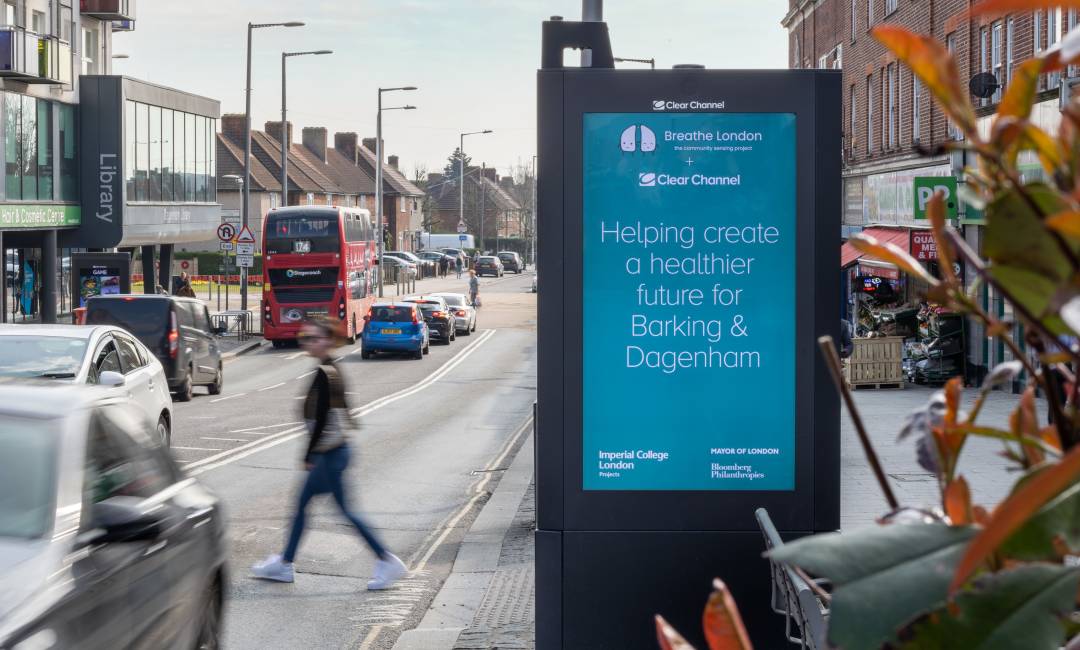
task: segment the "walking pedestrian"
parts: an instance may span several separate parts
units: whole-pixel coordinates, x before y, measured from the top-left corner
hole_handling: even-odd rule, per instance
[[[475,307],[480,307],[479,290],[479,281],[475,271],[475,269],[469,269],[469,278],[468,282],[470,301]]]
[[[318,494],[330,493],[344,515],[353,525],[377,557],[373,578],[366,584],[369,590],[386,589],[407,572],[404,562],[387,550],[362,520],[349,509],[342,477],[350,461],[349,432],[355,428],[345,400],[345,388],[342,376],[330,355],[340,333],[332,321],[320,320],[306,322],[299,336],[303,349],[320,363],[304,403],[303,414],[310,433],[309,443],[303,462],[308,474],[301,490],[289,537],[283,555],[273,555],[252,567],[253,577],[289,583],[294,581],[293,565],[306,523],[305,511],[311,499]]]
[[[460,279],[462,275],[463,269],[463,263],[460,254],[455,256],[455,267],[458,279]]]

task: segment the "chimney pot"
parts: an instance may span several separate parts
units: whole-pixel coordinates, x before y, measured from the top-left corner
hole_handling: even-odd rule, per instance
[[[393,155],[388,157],[387,164],[396,170],[399,169],[399,156]]]
[[[302,137],[303,145],[315,155],[323,163],[327,163],[327,129],[324,127],[306,127],[302,129]]]
[[[280,121],[270,121],[265,123],[264,128],[267,134],[280,142],[282,141],[281,134],[282,130]],[[286,124],[286,134],[285,143],[291,145],[293,141],[293,126],[291,122],[287,121]]]
[[[358,135],[353,132],[344,132],[342,133],[335,133],[334,140],[334,148],[342,155],[353,162],[355,166],[359,160],[357,159]]]
[[[235,143],[243,144],[245,132],[245,123],[246,118],[244,114],[223,114],[221,117],[221,124],[222,134],[231,141]]]

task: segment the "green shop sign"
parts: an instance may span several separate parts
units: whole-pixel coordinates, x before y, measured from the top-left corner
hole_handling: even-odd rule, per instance
[[[80,206],[60,205],[14,204],[0,204],[0,229],[18,229],[49,228],[79,226],[81,222],[81,210]]]
[[[944,195],[947,219],[956,220],[958,216],[957,178],[949,176],[933,176],[929,177],[913,177],[914,199],[914,219],[919,220],[927,218],[926,211],[932,197],[938,191],[942,191]]]

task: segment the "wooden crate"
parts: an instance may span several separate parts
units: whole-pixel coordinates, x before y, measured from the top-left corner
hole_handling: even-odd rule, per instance
[[[903,337],[882,337],[878,338],[853,338],[853,352],[845,367],[845,378],[851,386],[866,384],[899,384],[902,388],[904,380],[902,364]]]

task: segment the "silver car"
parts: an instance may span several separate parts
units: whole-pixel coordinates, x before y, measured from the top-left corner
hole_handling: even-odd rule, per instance
[[[18,381],[43,380],[76,384],[92,384],[106,386],[116,396],[128,399],[154,423],[162,443],[169,445],[173,420],[172,403],[167,380],[161,363],[138,339],[119,327],[107,325],[86,326],[66,325],[0,325],[0,380]]]
[[[443,298],[456,317],[456,329],[457,333],[468,336],[477,329],[477,311],[466,294],[446,292],[440,292],[429,295]]]

